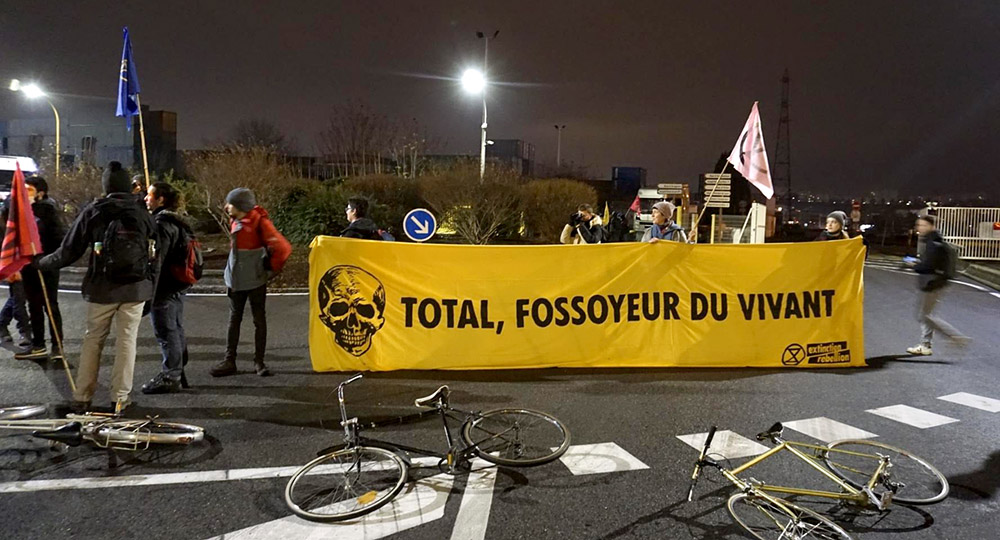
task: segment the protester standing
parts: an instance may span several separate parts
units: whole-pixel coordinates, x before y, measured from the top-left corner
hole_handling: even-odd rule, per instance
[[[601,218],[595,214],[592,206],[588,204],[580,204],[576,213],[571,214],[568,222],[564,227],[559,240],[564,244],[600,244],[603,240],[604,232]]]
[[[112,370],[111,396],[115,410],[122,410],[131,403],[129,396],[132,388],[138,329],[143,313],[143,304],[153,298],[155,274],[154,258],[155,238],[154,224],[148,212],[136,205],[129,177],[118,162],[110,162],[101,179],[104,196],[83,207],[60,246],[54,253],[39,259],[34,265],[44,271],[57,270],[73,263],[90,250],[87,272],[82,282],[82,295],[87,305],[86,328],[80,355],[80,362],[74,395],[74,409],[87,409],[97,387],[100,357],[113,320],[117,329],[115,358]]]
[[[13,273],[6,281],[8,288],[8,298],[0,310],[0,340],[12,344],[14,340],[9,330],[10,323],[14,321],[19,334],[19,338],[16,345],[20,349],[28,349],[32,346],[31,326],[27,308],[27,301],[21,272]],[[9,205],[10,197],[0,202],[0,238],[4,237],[9,213]]]
[[[367,199],[358,197],[348,198],[345,214],[349,224],[339,235],[343,237],[376,240],[383,240],[383,236],[374,221],[368,217],[369,203]]]
[[[671,202],[665,201],[660,201],[653,205],[652,212],[652,217],[653,223],[645,232],[642,238],[642,242],[656,243],[662,240],[687,243],[687,237],[683,227],[676,223],[673,218],[676,208]]]
[[[48,270],[26,269],[23,274],[25,290],[32,329],[32,344],[29,350],[16,354],[14,358],[38,360],[48,357],[54,360],[62,360],[61,346],[63,337],[62,318],[58,300],[59,270]],[[52,254],[59,248],[66,233],[61,210],[56,202],[49,197],[49,188],[45,179],[39,176],[34,176],[25,180],[26,188],[38,229],[44,255]],[[45,339],[45,328],[48,322],[51,354],[47,353]]]
[[[231,249],[224,276],[230,303],[230,313],[226,355],[224,360],[211,368],[210,375],[217,377],[237,374],[236,359],[242,320],[246,304],[249,299],[255,330],[254,368],[258,376],[267,376],[271,374],[264,361],[266,349],[267,330],[265,306],[266,300],[266,286],[269,279],[281,271],[291,252],[291,245],[276,229],[264,209],[257,205],[253,192],[245,188],[236,188],[227,195],[225,209],[231,219]]]
[[[842,211],[834,211],[827,216],[825,229],[814,241],[825,241],[846,239],[850,238],[846,230],[847,215]]]
[[[188,351],[183,322],[185,292],[191,285],[181,281],[175,276],[174,269],[186,265],[188,243],[193,237],[192,230],[185,217],[178,213],[179,194],[169,183],[159,182],[150,185],[144,202],[152,215],[156,227],[158,275],[150,311],[150,319],[155,336],[161,348],[162,358],[161,372],[141,387],[143,394],[157,394],[177,392],[188,386],[184,369],[188,362]]]
[[[914,263],[913,269],[919,275],[918,286],[919,290],[918,295],[917,318],[921,325],[922,339],[921,343],[906,350],[911,355],[929,356],[933,354],[932,341],[935,328],[942,332],[957,344],[964,345],[971,340],[946,321],[932,314],[938,302],[942,292],[948,284],[948,268],[954,266],[954,253],[949,250],[940,234],[936,229],[936,218],[930,215],[917,217],[916,228],[924,243],[924,248],[919,257],[919,262]]]

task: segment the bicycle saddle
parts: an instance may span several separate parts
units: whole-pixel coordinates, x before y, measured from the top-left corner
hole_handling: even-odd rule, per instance
[[[421,398],[417,398],[414,403],[416,407],[423,407],[432,408],[436,407],[439,400],[446,401],[450,392],[448,385],[442,385],[430,395]]]
[[[74,447],[80,445],[82,441],[82,423],[75,421],[69,423],[54,430],[48,431],[34,431],[32,434],[33,436],[58,442],[66,444]]]
[[[767,431],[756,434],[757,441],[772,440],[777,437],[781,436],[783,429],[783,425],[779,422],[777,422],[768,429]]]

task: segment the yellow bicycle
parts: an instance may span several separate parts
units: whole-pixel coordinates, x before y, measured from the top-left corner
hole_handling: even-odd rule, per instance
[[[709,449],[716,431],[715,425],[711,428],[693,472],[687,500],[691,502],[697,481],[704,466],[716,468],[740,490],[727,501],[727,508],[737,523],[758,539],[830,539],[851,540],[850,535],[829,519],[813,511],[796,505],[771,493],[834,499],[884,511],[892,502],[908,504],[931,504],[943,500],[949,493],[949,482],[939,471],[925,460],[909,452],[883,443],[867,440],[840,440],[825,446],[782,440],[783,425],[776,423],[768,430],[757,435],[758,441],[769,440],[776,446],[735,468],[727,469],[709,456]],[[751,478],[743,479],[738,475],[780,452],[791,453],[839,487],[841,491],[827,491],[768,484]]]

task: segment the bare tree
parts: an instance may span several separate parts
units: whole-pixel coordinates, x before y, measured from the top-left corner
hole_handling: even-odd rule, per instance
[[[292,152],[294,146],[277,125],[272,121],[260,118],[241,119],[233,128],[228,143],[234,145],[246,148],[268,148],[281,155],[286,155]]]
[[[521,204],[518,187],[521,182],[520,176],[512,169],[489,166],[483,181],[479,181],[478,166],[462,165],[441,173],[420,178],[421,193],[430,206],[450,224],[462,239],[471,244],[488,244],[497,237],[499,232],[505,228],[517,228],[520,222]]]
[[[398,120],[376,112],[369,106],[359,101],[352,101],[335,107],[325,129],[320,133],[319,142],[323,157],[333,165],[336,176],[356,176],[390,174],[409,177],[420,175],[424,155],[434,142],[424,131],[416,119]]]

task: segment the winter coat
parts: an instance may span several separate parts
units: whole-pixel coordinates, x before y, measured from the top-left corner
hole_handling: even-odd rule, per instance
[[[174,276],[171,267],[185,264],[187,259],[186,243],[187,235],[192,233],[190,225],[182,215],[161,207],[154,211],[153,216],[157,237],[157,260],[159,267],[153,302],[160,303],[179,293],[188,289],[191,285],[177,280]]]
[[[343,237],[374,240],[382,240],[379,230],[374,221],[368,218],[360,218],[352,222],[341,232],[340,236]]]
[[[47,197],[39,201],[32,203],[32,210],[36,220],[44,254],[50,254],[56,251],[60,246],[66,234],[66,229],[62,217],[62,211],[53,199]]]
[[[600,216],[594,215],[589,222],[582,222],[579,226],[574,227],[569,224],[565,225],[560,237],[560,242],[564,244],[598,244],[602,242],[604,231],[602,225],[602,221]]]
[[[251,290],[265,285],[270,278],[281,271],[291,253],[291,245],[276,229],[263,208],[255,206],[242,218],[232,220],[231,231],[231,250],[224,274],[226,286],[233,291]]]
[[[918,275],[919,288],[923,291],[932,291],[945,286],[948,282],[945,272],[948,264],[948,253],[943,244],[944,240],[936,230],[927,234],[924,238],[924,248],[920,256],[920,260],[913,268]]]
[[[68,266],[79,259],[97,242],[103,242],[106,229],[118,213],[128,213],[134,215],[144,230],[140,231],[148,237],[153,237],[155,233],[155,226],[148,212],[136,205],[134,195],[123,193],[114,193],[91,202],[83,208],[74,221],[59,247],[52,253],[36,261],[35,266],[43,270],[55,270]],[[97,271],[97,255],[91,250],[87,271],[82,284],[82,296],[86,302],[101,304],[109,304],[143,302],[152,299],[156,274],[154,266],[148,278],[132,283],[117,283],[110,280],[101,272]]]
[[[671,222],[669,226],[662,228],[655,224],[649,227],[645,232],[642,238],[641,242],[648,242],[654,237],[663,240],[687,243],[687,237],[683,228],[675,222]]]
[[[836,240],[849,239],[850,238],[846,231],[842,229],[838,234],[830,235],[827,230],[822,231],[818,237],[813,240],[815,241],[829,241]]]

